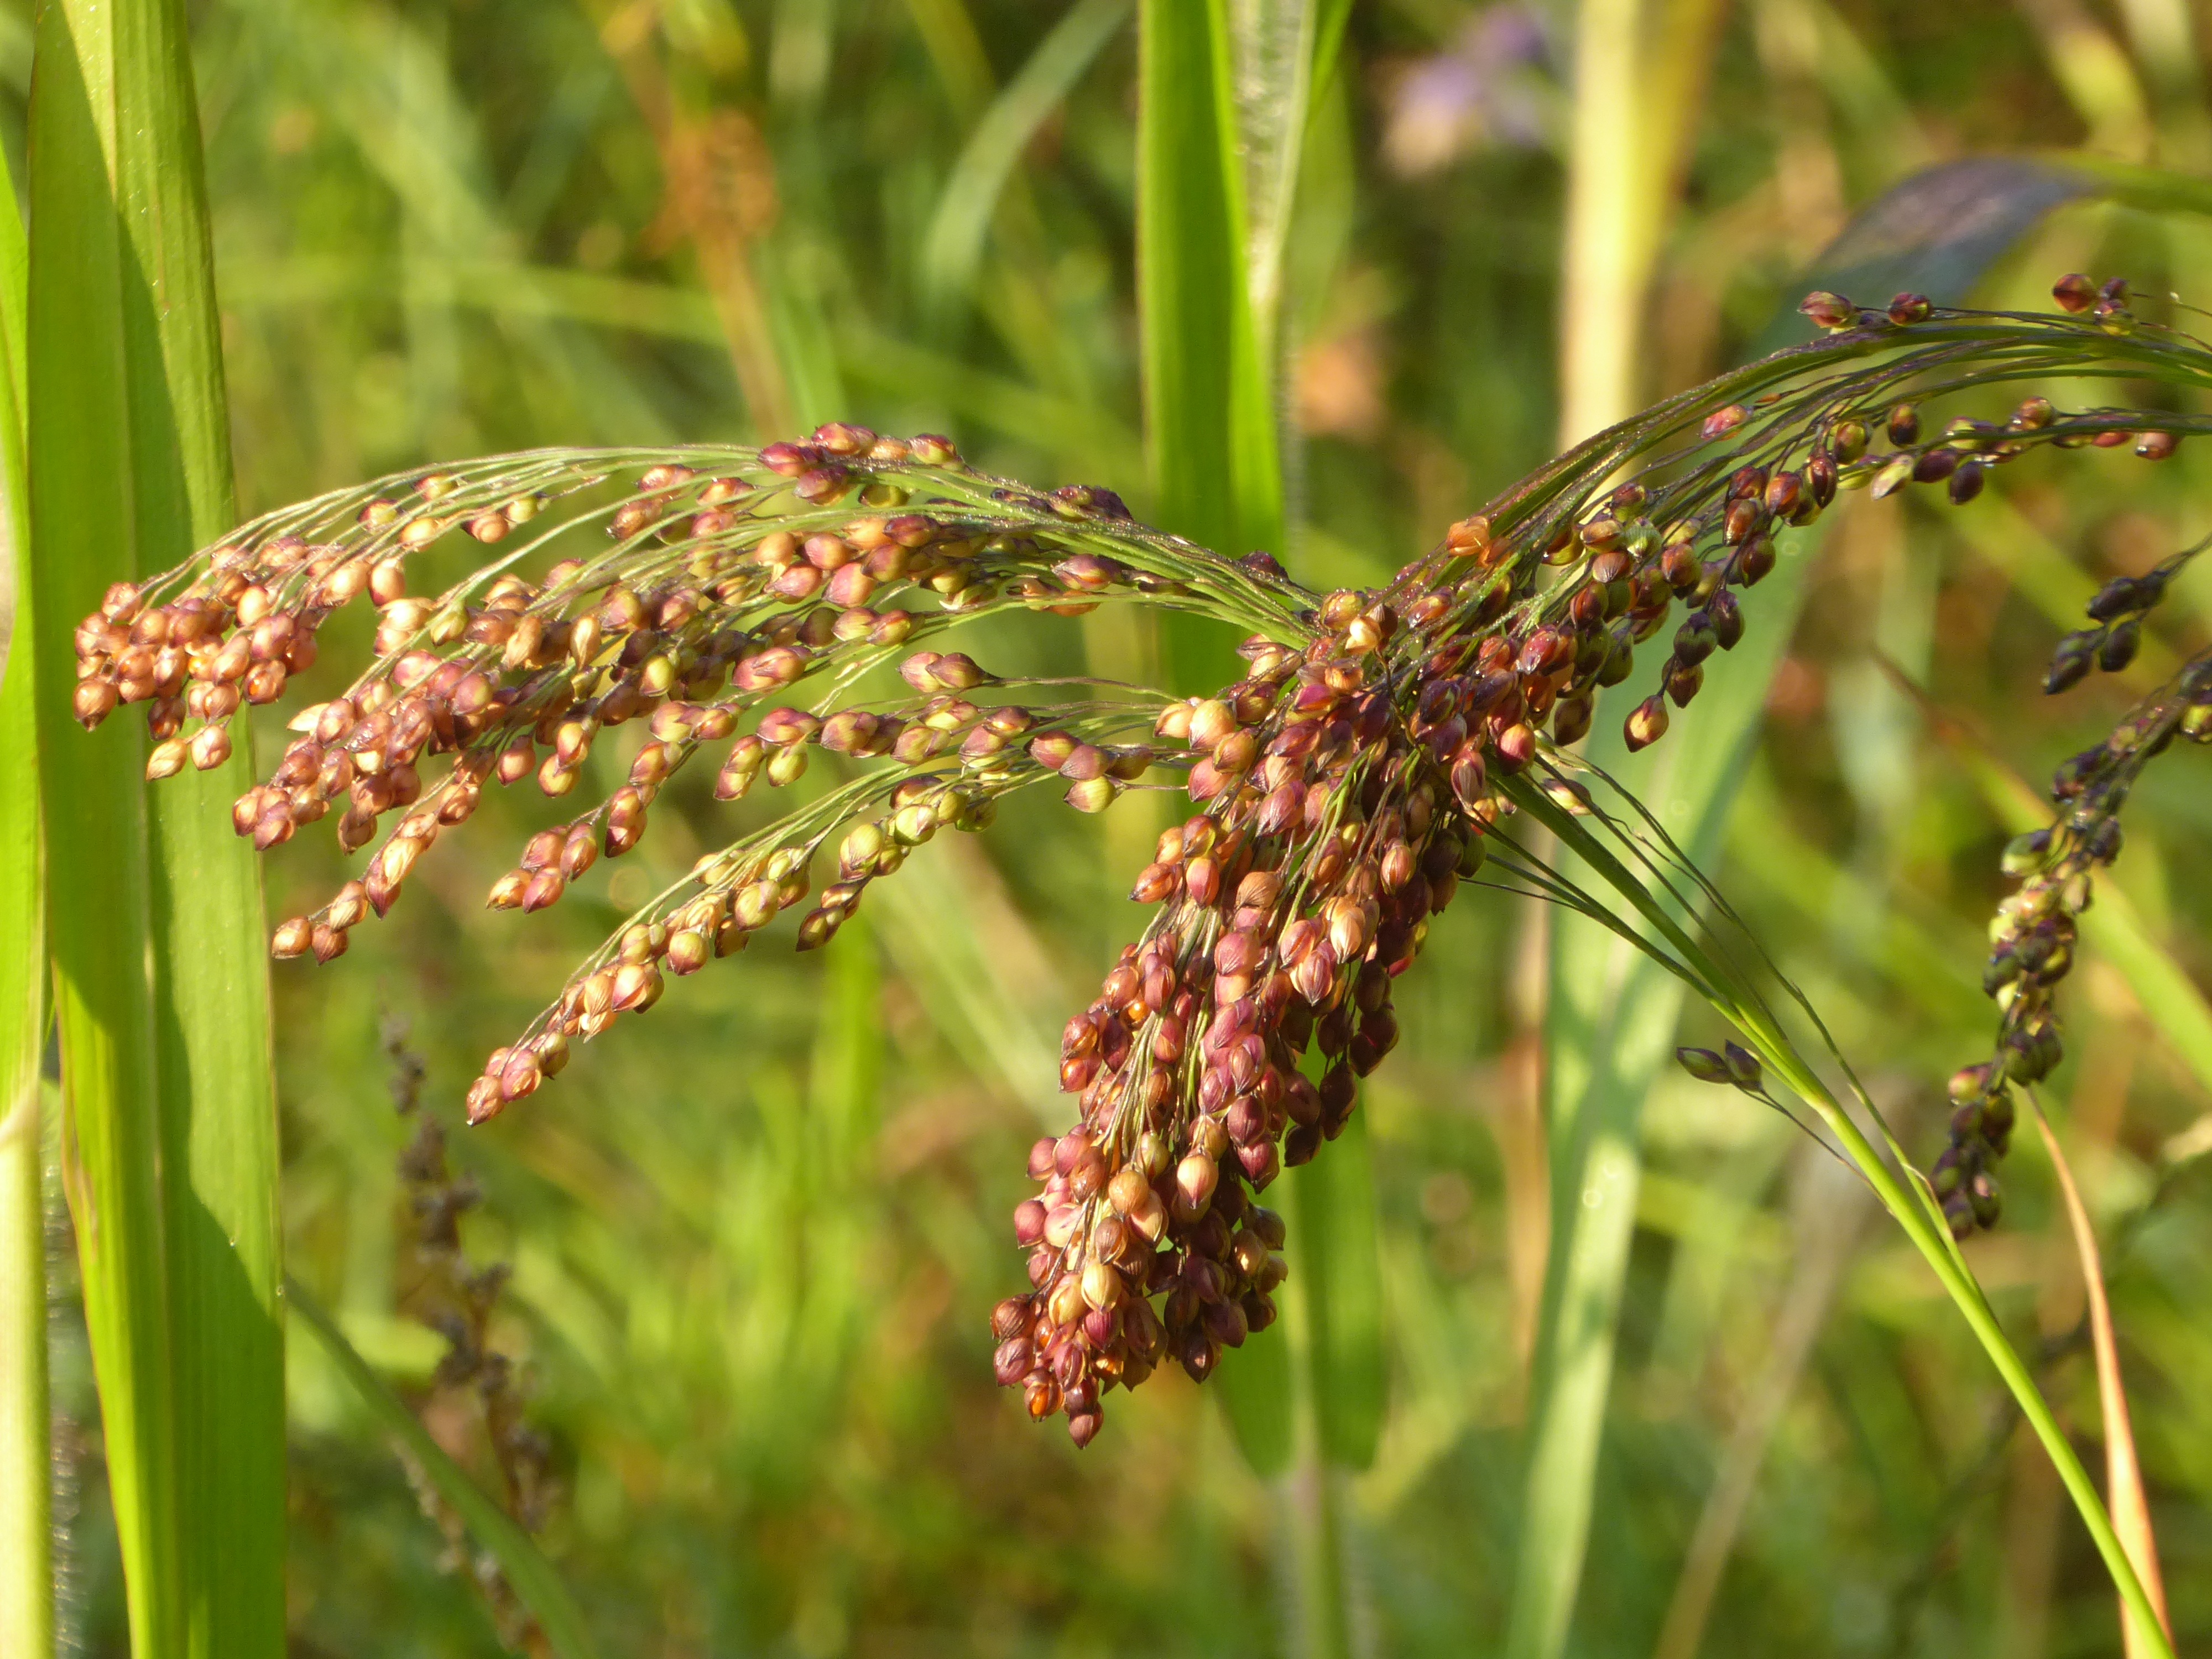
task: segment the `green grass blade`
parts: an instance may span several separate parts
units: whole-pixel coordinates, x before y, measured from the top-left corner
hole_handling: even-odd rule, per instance
[[[40,1066],[47,1026],[44,869],[39,814],[34,649],[31,641],[23,421],[26,243],[12,182],[0,167],[0,1652],[43,1656],[52,1651],[53,1623]]]
[[[1610,929],[1589,918],[1561,914],[1554,920],[1547,1025],[1547,1115],[1553,1183],[1553,1240],[1539,1328],[1530,1446],[1508,1653],[1552,1656],[1563,1650],[1587,1551],[1596,1467],[1641,1172],[1638,1127],[1643,1100],[1668,1056],[1687,987]],[[1755,594],[1746,640],[1690,711],[1671,741],[1630,757],[1615,720],[1601,712],[1590,757],[1652,807],[1670,835],[1700,864],[1711,860],[1750,756],[1766,689],[1792,632],[1814,554],[1801,547]]]
[[[70,726],[70,631],[112,580],[174,563],[232,522],[228,434],[195,107],[181,5],[143,0],[127,5],[58,4],[42,12],[33,91],[28,377],[41,731],[58,1007],[77,1166],[72,1187],[137,1651],[272,1656],[283,1650],[283,1440],[276,1126],[258,869],[229,830],[228,804],[248,775],[246,754],[145,805],[140,742],[120,727],[89,739]]]
[[[1306,1280],[1313,1371],[1314,1413],[1319,1444],[1329,1464],[1359,1470],[1372,1465],[1379,1440],[1386,1395],[1378,1224],[1370,1129],[1366,1115],[1357,1113],[1324,1155],[1288,1175],[1291,1199],[1287,1220],[1300,1234],[1295,1247],[1298,1273]]]
[[[1237,137],[1225,0],[1143,0],[1139,15],[1141,76],[1139,139],[1138,249],[1146,424],[1160,525],[1234,556],[1254,547],[1278,549],[1282,545],[1283,501],[1271,379],[1257,341],[1249,297],[1243,163]]]
[[[1275,293],[1317,55],[1335,51],[1341,20],[1300,0],[1260,5],[1231,26],[1225,0],[1144,0],[1139,10],[1139,276],[1146,433],[1159,523],[1228,552],[1283,547],[1285,505],[1273,368]],[[1290,1343],[1254,1344],[1222,1367],[1220,1396],[1248,1459],[1264,1474],[1288,1468],[1304,1416],[1323,1461],[1363,1464],[1371,1458],[1381,1408],[1380,1284],[1370,1170],[1341,1145],[1331,1155],[1348,1161],[1334,1174],[1298,1171],[1285,1181],[1287,1218],[1304,1236],[1336,1242],[1326,1254],[1299,1248],[1298,1283],[1289,1300]],[[1177,617],[1162,625],[1162,657],[1170,684],[1185,690],[1218,684],[1226,629]],[[1342,1636],[1341,1595],[1308,1606],[1309,1633],[1325,1648]],[[1324,1472],[1318,1496],[1325,1568],[1333,1586],[1340,1570]],[[1248,205],[1256,186],[1261,222],[1256,236]]]
[[[1282,489],[1265,365],[1257,349],[1246,280],[1246,225],[1225,0],[1140,0],[1137,240],[1146,436],[1159,524],[1202,544],[1224,550],[1281,545]],[[1289,1367],[1255,1347],[1223,1368],[1221,1398],[1247,1459],[1263,1474],[1287,1468],[1292,1452]],[[1161,618],[1161,657],[1168,683],[1180,690],[1217,685],[1230,634],[1221,625],[1177,617]]]
[[[1635,1214],[1639,1164],[1635,1127],[1656,1043],[1664,1043],[1684,988],[1600,921],[1562,914],[1552,917],[1545,1015],[1545,1108],[1552,1186],[1552,1231],[1535,1347],[1527,1480],[1505,1650],[1518,1659],[1550,1659],[1564,1648],[1587,1547],[1597,1453],[1612,1367],[1613,1340]],[[1644,301],[1688,142],[1720,9],[1710,0],[1583,0],[1578,9],[1561,295],[1560,438],[1571,443],[1626,416],[1637,407]],[[1747,710],[1708,700],[1698,719],[1705,752],[1727,761],[1689,788],[1667,787],[1683,811],[1671,830],[1698,835],[1740,768],[1738,757],[1767,677],[1760,674]],[[1626,761],[1610,710],[1592,747]],[[1680,763],[1646,759],[1631,788]],[[1750,682],[1750,664],[1734,664],[1738,677]]]
[[[973,130],[943,188],[923,243],[917,274],[924,301],[935,307],[969,289],[981,262],[986,234],[1002,191],[1037,130],[1066,97],[1127,18],[1131,0],[1081,0],[1064,15],[995,100]]]
[[[34,1044],[29,1083],[9,1096],[10,1106],[0,1118],[0,1651],[41,1657],[54,1650],[51,1510],[52,1468],[47,1366],[41,1115]],[[43,1014],[43,994],[26,997],[26,1013]],[[0,848],[9,854],[22,849],[18,843]],[[0,724],[12,723],[0,706]],[[29,938],[42,944],[42,932]]]
[[[1159,524],[1228,553],[1284,547],[1285,501],[1274,387],[1276,295],[1317,53],[1335,51],[1340,24],[1301,0],[1260,4],[1231,27],[1226,0],[1142,0],[1139,14],[1139,281],[1146,438]],[[1231,1355],[1215,1384],[1241,1447],[1255,1470],[1278,1474],[1301,1452],[1309,1466],[1298,1530],[1300,1620],[1307,1649],[1321,1656],[1350,1652],[1340,1493],[1332,1465],[1371,1459],[1382,1402],[1380,1285],[1371,1171],[1341,1142],[1330,1157],[1348,1161],[1334,1171],[1298,1170],[1285,1181],[1286,1219],[1302,1235],[1281,1336]],[[1163,623],[1160,653],[1168,684],[1181,691],[1209,689],[1220,681],[1227,629],[1177,617]],[[1255,186],[1261,199],[1257,236],[1247,204]]]
[[[146,970],[150,932],[142,741],[119,724],[88,739],[69,718],[73,625],[96,604],[129,542],[115,478],[112,435],[126,429],[126,355],[118,321],[118,278],[125,263],[106,160],[112,125],[112,74],[103,47],[110,23],[58,4],[41,12],[30,109],[29,205],[40,225],[27,269],[27,411],[36,434],[29,464],[33,605],[55,1013],[60,1033],[64,1091],[64,1179],[73,1213],[134,1653],[179,1652],[183,1626],[174,1503],[174,1399],[171,1380],[152,986]]]
[[[1258,356],[1269,368],[1279,360],[1279,325],[1285,252],[1296,206],[1296,191],[1316,76],[1323,69],[1322,35],[1325,22],[1316,0],[1272,0],[1272,3],[1236,8],[1231,32],[1237,105],[1237,157],[1243,171],[1246,221],[1245,283]],[[1341,36],[1339,19],[1329,47]]]
[[[228,1659],[283,1653],[285,1466],[279,1151],[260,868],[250,846],[233,833],[228,805],[255,775],[248,742],[225,768],[178,781],[150,803],[157,1026],[161,1071],[173,1377],[178,1389],[179,1517],[188,1598],[188,1651]],[[137,327],[125,312],[132,388],[134,512],[141,568],[162,568],[220,536],[234,520],[228,417],[195,95],[183,5],[174,0],[149,0],[118,15],[118,107],[136,114],[119,149],[123,200],[139,208],[131,241],[155,312]]]
[[[416,1461],[441,1498],[462,1516],[477,1544],[495,1559],[520,1601],[534,1618],[559,1659],[592,1659],[595,1652],[579,1611],[556,1570],[527,1534],[502,1510],[436,1443],[405,1404],[387,1387],[308,1292],[295,1280],[287,1285],[287,1297],[299,1328],[307,1331],[355,1389],[376,1420]]]

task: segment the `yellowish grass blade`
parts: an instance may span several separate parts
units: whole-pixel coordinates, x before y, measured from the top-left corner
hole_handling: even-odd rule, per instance
[[[2106,1455],[2107,1502],[2114,1528],[2170,1643],[2171,1622],[2118,1357],[2114,1328],[2096,1236],[2068,1161],[2033,1089],[2028,1093],[2038,1129],[2057,1176],[2083,1277],[2095,1360]],[[2123,1598],[2120,1608],[2128,1659],[2144,1659],[2165,1650],[2141,1629],[2139,1616]]]

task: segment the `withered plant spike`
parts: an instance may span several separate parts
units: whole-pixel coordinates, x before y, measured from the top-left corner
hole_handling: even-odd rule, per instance
[[[78,714],[90,726],[125,702],[147,705],[155,775],[219,761],[241,704],[273,702],[313,660],[320,623],[363,595],[379,608],[375,660],[342,695],[300,713],[275,774],[236,804],[236,830],[268,848],[336,810],[341,846],[357,852],[395,818],[356,881],[276,931],[276,954],[332,958],[495,781],[566,797],[604,729],[645,720],[652,734],[611,795],[533,836],[488,897],[495,908],[544,908],[595,860],[635,847],[666,779],[711,746],[720,799],[792,783],[820,750],[837,757],[838,784],[714,854],[629,919],[469,1089],[471,1122],[533,1092],[587,1038],[805,901],[798,948],[824,944],[866,891],[939,830],[986,827],[1003,795],[1052,778],[1086,811],[1133,787],[1181,787],[1194,805],[1133,888],[1155,915],[1064,1033],[1062,1076],[1080,1121],[1030,1153],[1039,1191],[1014,1217],[1032,1287],[996,1309],[997,1375],[1085,1443],[1101,1426],[1101,1395],[1172,1360],[1199,1378],[1274,1315],[1283,1225],[1256,1195],[1343,1129],[1364,1077],[1397,1042],[1391,982],[1409,967],[1532,763],[1588,732],[1597,692],[1632,677],[1638,649],[1676,622],[1650,691],[1625,715],[1632,748],[1656,741],[1746,625],[1736,594],[1773,568],[1780,530],[1809,522],[1845,490],[1939,487],[1959,505],[2033,449],[2124,447],[2157,460],[2212,417],[2115,409],[2064,411],[2031,394],[2004,424],[1934,416],[1943,396],[2040,378],[2212,385],[2212,349],[2129,314],[2124,286],[2066,278],[2057,315],[1948,311],[1907,295],[1879,311],[1817,294],[1805,306],[1830,337],[1743,368],[1589,440],[1457,524],[1380,592],[1310,593],[1261,552],[1237,562],[1136,524],[1109,489],[1036,489],[974,471],[945,438],[888,439],[843,423],[764,448],[538,452],[402,476],[274,513],[143,588],[118,586],[79,631]],[[2212,673],[2200,662],[2062,779],[2069,814],[2026,861],[2005,977],[2004,1063],[2048,1066],[2069,905],[2118,845],[2115,813],[2136,769],[2175,732],[2206,735]],[[1172,702],[1143,687],[1001,680],[941,637],[975,617],[1133,600],[1200,612],[1246,628],[1244,675],[1212,697]],[[1936,1174],[1959,1226],[1993,1218],[2003,1083],[1970,1086],[1955,1146]],[[501,551],[451,590],[410,597],[408,556],[459,533]],[[2094,655],[2116,657],[2164,586],[2157,574],[2100,601]],[[894,662],[911,696],[863,697],[871,673]]]
[[[416,1411],[426,1417],[441,1391],[469,1391],[476,1395],[488,1449],[501,1474],[505,1513],[526,1534],[543,1532],[553,1493],[550,1443],[527,1420],[522,1381],[512,1359],[492,1345],[490,1328],[499,1297],[513,1271],[503,1261],[472,1267],[463,1250],[459,1222],[482,1197],[473,1179],[453,1176],[446,1161],[444,1133],[434,1118],[418,1111],[426,1068],[409,1043],[404,1022],[387,1016],[381,1039],[392,1071],[389,1091],[398,1114],[415,1120],[416,1133],[397,1162],[404,1201],[400,1233],[411,1245],[415,1274],[405,1296],[415,1317],[444,1340],[446,1349],[432,1375],[432,1393]],[[471,1560],[466,1520],[443,1496],[419,1462],[402,1450],[409,1480],[422,1508],[447,1540],[449,1563],[471,1562],[469,1576],[484,1598],[502,1643],[511,1652],[533,1656],[551,1651],[543,1632],[495,1557]]]

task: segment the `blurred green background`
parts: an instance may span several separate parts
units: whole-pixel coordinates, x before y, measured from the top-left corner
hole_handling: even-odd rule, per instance
[[[1024,1279],[1007,1221],[1029,1142],[1066,1109],[1053,1089],[1055,1035],[1140,922],[1122,896],[1158,825],[1132,799],[1101,821],[1018,801],[980,844],[933,845],[831,951],[793,958],[771,945],[673,988],[649,1022],[594,1046],[549,1091],[452,1151],[483,1189],[470,1254],[513,1265],[498,1322],[561,1487],[544,1539],[608,1655],[1298,1654],[1320,1571],[1342,1585],[1355,1651],[1486,1654],[1501,1647],[1522,1507],[1529,1355],[1548,1205],[1523,906],[1470,890],[1398,1005],[1407,1033],[1367,1096],[1385,1385],[1372,1461],[1263,1479],[1247,1468],[1216,1405],[1179,1375],[1118,1406],[1098,1443],[1080,1455],[991,1384],[988,1312]],[[1126,0],[209,0],[194,9],[242,512],[385,471],[538,444],[784,436],[843,415],[882,430],[953,433],[978,465],[1042,483],[1096,482],[1146,507],[1133,288],[1135,33]],[[1596,1482],[1588,1570],[1566,1648],[1581,1656],[1650,1654],[1705,1537],[1717,1573],[1701,1651],[1935,1656],[2117,1653],[2102,1569],[1951,1308],[1871,1207],[1784,1121],[1733,1093],[1669,1076],[1644,1104],[1644,1164]],[[1722,880],[1829,1019],[1917,1154],[1941,1145],[1942,1077],[1984,1050],[1981,933],[2009,832],[1988,776],[1885,673],[1887,658],[1996,760],[2034,780],[2088,741],[2212,616],[2212,569],[2198,569],[2134,670],[2045,704],[2033,684],[2057,635],[2105,576],[2141,571],[2212,519],[2212,459],[2192,447],[2157,470],[2093,457],[2050,458],[1966,514],[1856,500],[1825,538],[1731,823]],[[1286,564],[1316,586],[1376,581],[1555,447],[1573,7],[1358,0],[1300,177],[1285,277]],[[1679,201],[1665,210],[1638,372],[1644,396],[1677,390],[1737,359],[1853,210],[1918,167],[1983,151],[2077,149],[2201,173],[2211,161],[2203,19],[2185,0],[1747,0],[1719,12]],[[441,1348],[408,1316],[418,1280],[394,1160],[410,1133],[391,1108],[380,1034],[398,1019],[428,1063],[429,1110],[458,1127],[459,1093],[485,1051],[520,1029],[570,962],[645,892],[728,836],[702,778],[676,787],[659,835],[528,921],[479,908],[479,894],[537,820],[525,799],[488,804],[489,832],[425,864],[418,891],[331,970],[278,969],[290,1267],[416,1398]],[[2051,1097],[2105,1243],[2178,1638],[2212,1641],[2212,1124],[2202,1055],[2094,952],[2067,995],[2074,1036]],[[290,1586],[300,1655],[461,1655],[497,1650],[493,1625],[343,1381],[295,1342]],[[1968,1247],[2093,1464],[2100,1432],[2079,1274],[2041,1152],[2023,1141],[2003,1227]],[[2151,772],[2115,896],[2200,978],[2212,970],[2212,793],[2192,753]],[[2119,274],[2212,305],[2203,225],[2091,204],[2061,208],[1978,290],[1990,302],[2039,305],[2052,276]],[[118,1583],[80,1323],[58,1303],[66,1628],[87,1654],[123,1650]],[[18,170],[29,63],[27,4],[0,11],[0,133]],[[1079,631],[1094,672],[1134,674],[1155,660],[1141,617],[1101,611]],[[272,915],[336,884],[336,854],[315,836],[270,861]],[[992,624],[990,660],[1063,663],[1077,629]],[[441,1442],[488,1471],[464,1396],[428,1399]],[[1326,1560],[1310,1548],[1313,1516],[1340,1522]]]

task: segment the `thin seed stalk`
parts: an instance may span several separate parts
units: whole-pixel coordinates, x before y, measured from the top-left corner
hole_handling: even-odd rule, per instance
[[[2174,1650],[2113,1527],[2102,1499],[2021,1357],[2003,1333],[1987,1300],[1948,1235],[1934,1226],[1923,1203],[1906,1192],[1879,1152],[1771,1020],[1740,1009],[1729,1017],[1760,1052],[1760,1057],[1823,1121],[1928,1264],[1963,1316],[2043,1445],[2107,1567],[2146,1652],[2165,1659],[2174,1659]]]
[[[1547,823],[1681,954],[1680,961],[1616,921],[1616,929],[1683,977],[1750,1042],[1762,1061],[1819,1115],[1938,1278],[2040,1439],[2098,1547],[2130,1617],[2144,1638],[2143,1651],[2170,1659],[2174,1654],[2100,1496],[2025,1364],[2005,1335],[1930,1197],[1905,1190],[1886,1160],[1808,1065],[1760,1000],[1703,950],[1635,877],[1576,818],[1553,805],[1540,791],[1520,786],[1513,793],[1531,814]],[[1891,1140],[1900,1165],[1908,1161]]]

